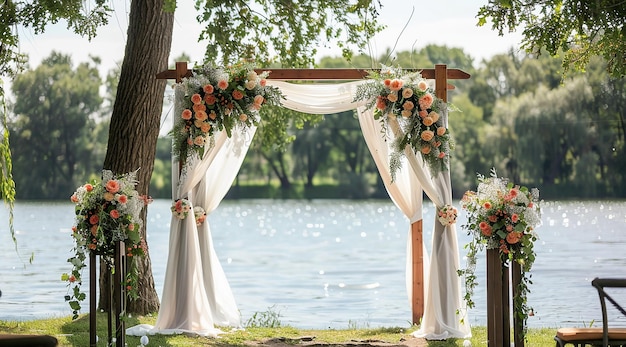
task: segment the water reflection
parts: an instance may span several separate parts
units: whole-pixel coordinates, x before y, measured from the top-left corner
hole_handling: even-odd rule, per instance
[[[355,323],[361,326],[408,326],[411,316],[406,290],[405,274],[408,221],[390,201],[303,201],[243,200],[223,202],[209,218],[215,246],[245,321],[255,313],[271,309],[280,312],[282,323],[302,328],[345,328]],[[544,202],[542,224],[538,231],[540,238],[536,247],[538,255],[533,271],[529,304],[535,308],[535,316],[529,319],[530,327],[551,327],[587,324],[593,320],[600,322],[598,296],[589,283],[594,277],[626,277],[626,256],[623,251],[626,240],[626,202],[590,202]],[[67,290],[59,275],[71,269],[65,261],[71,254],[70,228],[73,223],[73,206],[69,203],[17,203],[15,213],[15,223],[18,236],[18,258],[6,227],[0,233],[0,320],[18,320],[71,315],[63,298]],[[150,208],[148,218],[149,231],[148,240],[157,290],[161,291],[167,257],[170,219],[169,200],[156,200]],[[484,325],[486,307],[484,271],[484,258],[480,257],[477,267],[479,285],[475,292],[476,308],[469,312],[470,323]],[[424,209],[424,238],[429,249],[434,208],[428,203]],[[460,247],[470,239],[458,226]],[[462,211],[459,216],[459,227],[466,221]],[[31,252],[35,256],[33,265],[27,263]],[[7,220],[4,209],[0,215]]]

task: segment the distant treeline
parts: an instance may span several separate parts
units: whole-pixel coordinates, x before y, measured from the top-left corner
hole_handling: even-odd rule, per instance
[[[535,57],[509,52],[478,63],[461,49],[431,45],[415,52],[399,52],[393,62],[393,66],[425,68],[439,63],[471,73],[471,79],[450,81],[456,88],[449,92],[449,101],[460,111],[449,113],[449,127],[455,144],[451,161],[451,177],[456,198],[476,186],[476,173],[488,174],[494,166],[500,176],[509,177],[517,183],[540,188],[543,199],[598,198],[626,198],[626,156],[623,149],[626,127],[626,79],[609,79],[602,59],[593,60],[585,73],[572,73],[562,79],[560,60],[546,55]],[[36,68],[25,72],[12,83],[14,100],[9,124],[14,176],[18,199],[66,199],[84,181],[99,174],[106,150],[111,106],[114,99],[118,71],[111,71],[104,80],[98,75],[97,60],[74,67],[69,56],[54,53]],[[286,142],[272,143],[271,129],[259,129],[250,150],[227,198],[387,198],[386,193],[364,141],[355,115],[351,112],[321,116],[301,116],[281,108],[275,115],[292,120]],[[167,137],[159,139],[150,193],[155,198],[169,198],[171,194],[171,144]],[[357,67],[362,68],[381,67],[369,57],[357,56],[350,65],[341,58],[324,58],[318,63],[321,68]]]

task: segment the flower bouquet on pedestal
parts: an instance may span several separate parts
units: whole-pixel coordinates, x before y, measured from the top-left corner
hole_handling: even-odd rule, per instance
[[[65,296],[70,305],[76,318],[81,307],[79,303],[87,297],[80,289],[82,282],[82,269],[87,266],[86,262],[89,252],[94,252],[102,257],[108,265],[112,266],[116,242],[121,241],[125,243],[129,267],[126,280],[127,291],[132,298],[136,297],[137,291],[138,271],[133,260],[135,256],[144,256],[146,252],[146,245],[140,234],[140,230],[142,225],[141,212],[146,203],[147,199],[141,197],[135,189],[137,182],[135,172],[119,176],[114,176],[111,171],[104,170],[101,181],[94,180],[79,187],[70,198],[75,205],[75,211],[76,215],[75,224],[72,228],[72,235],[75,241],[74,254],[68,261],[73,267],[71,273],[62,274],[62,280],[69,282],[67,286],[73,286],[70,295]]]
[[[516,185],[504,178],[497,177],[495,169],[491,169],[491,178],[478,174],[479,185],[476,192],[470,190],[464,194],[461,202],[462,206],[468,213],[468,223],[462,227],[472,236],[471,242],[465,246],[468,250],[467,259],[467,268],[458,272],[465,277],[466,294],[465,299],[468,307],[472,308],[474,304],[471,298],[474,288],[477,284],[474,272],[476,264],[476,256],[478,251],[485,248],[499,250],[500,260],[506,265],[514,262],[520,265],[522,273],[521,281],[517,289],[519,294],[513,297],[513,307],[516,314],[520,315],[525,326],[528,315],[532,312],[527,303],[526,296],[530,291],[528,287],[531,282],[528,274],[535,260],[534,242],[538,239],[534,229],[540,224],[539,192],[536,188],[530,189]]]

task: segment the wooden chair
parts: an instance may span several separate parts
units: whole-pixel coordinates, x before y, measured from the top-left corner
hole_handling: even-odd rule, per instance
[[[602,313],[602,328],[559,328],[554,338],[556,342],[556,347],[563,347],[569,344],[578,347],[583,347],[587,345],[593,346],[614,347],[626,347],[626,328],[608,328],[609,324],[607,314],[606,301],[610,302],[618,311],[626,317],[626,309],[605,291],[605,288],[626,288],[626,279],[603,279],[597,278],[592,281],[592,285],[597,289],[599,295]]]

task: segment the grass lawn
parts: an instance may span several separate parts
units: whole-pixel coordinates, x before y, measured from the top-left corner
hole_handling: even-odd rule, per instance
[[[333,344],[342,345],[342,343],[358,341],[381,341],[398,344],[402,341],[409,338],[415,327],[394,327],[386,328],[331,330],[305,330],[279,326],[270,328],[264,327],[250,327],[243,330],[231,331],[216,338],[210,338],[180,335],[159,335],[149,336],[148,346],[249,346],[255,342],[259,343],[268,339],[286,338],[282,341],[306,336],[313,337],[316,344]],[[88,315],[84,314],[74,321],[69,317],[20,322],[6,321],[0,321],[0,334],[25,334],[50,335],[57,338],[60,346],[89,346],[89,322]],[[526,346],[531,347],[555,346],[553,339],[556,329],[530,329]],[[99,338],[98,346],[105,346],[107,333],[107,315],[103,313],[98,313],[97,329]],[[470,340],[473,346],[487,346],[487,332],[485,327],[472,327],[473,336]],[[464,339],[451,339],[446,341],[426,341],[424,346],[463,346]],[[126,326],[133,326],[141,323],[154,324],[156,317],[131,317]],[[140,346],[140,337],[127,336],[126,341],[129,347]],[[297,340],[292,343],[297,346]]]

